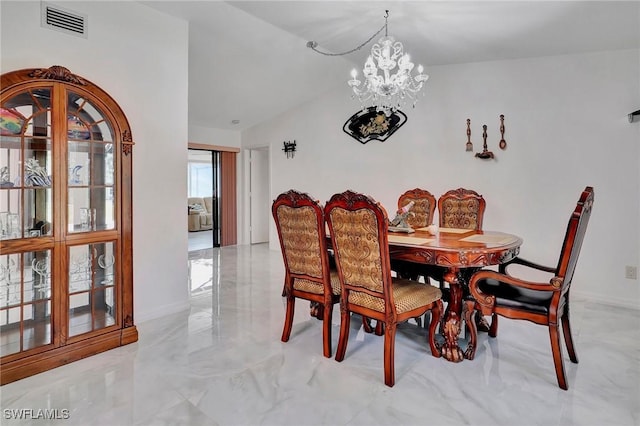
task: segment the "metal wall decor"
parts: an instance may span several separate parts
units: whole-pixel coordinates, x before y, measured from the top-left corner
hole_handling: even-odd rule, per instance
[[[483,131],[483,150],[481,153],[477,153],[476,152],[475,157],[483,159],[492,159],[494,158],[494,154],[490,151],[488,151],[487,140],[487,125],[482,125]]]
[[[498,117],[500,117],[500,128],[501,138],[499,142],[499,148],[503,150],[505,150],[507,146],[507,144],[504,138],[505,127],[504,124],[504,115],[502,114]]]
[[[388,115],[373,106],[359,111],[348,119],[345,123],[343,127],[344,132],[348,134],[363,144],[375,139],[383,142],[387,139],[406,122],[407,118],[405,114],[399,110],[395,110]]]
[[[294,142],[288,141],[283,142],[284,146],[282,150],[284,151],[288,159],[293,157],[295,156],[296,148],[296,140],[292,141]]]
[[[483,141],[483,151],[475,154],[475,158],[486,159],[491,159],[495,158],[494,153],[488,150],[487,139],[487,125],[483,125],[483,135],[482,133]],[[507,146],[507,143],[504,137],[505,130],[504,121],[504,115],[500,113],[499,118],[500,122],[499,129],[501,136],[498,145],[501,150],[506,150]],[[467,127],[466,131],[467,137],[467,141],[465,145],[465,150],[469,152],[473,150],[473,145],[471,141],[471,136],[470,119],[467,119]]]
[[[466,151],[468,152],[473,151],[473,145],[470,139],[471,134],[470,125],[470,119],[467,119],[467,136]]]

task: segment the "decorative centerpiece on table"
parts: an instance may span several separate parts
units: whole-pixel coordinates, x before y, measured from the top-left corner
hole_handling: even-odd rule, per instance
[[[412,201],[400,209],[398,209],[396,215],[393,220],[390,221],[389,227],[389,231],[394,232],[412,233],[416,231],[405,221],[409,216],[414,214],[413,212],[409,212],[416,202]]]

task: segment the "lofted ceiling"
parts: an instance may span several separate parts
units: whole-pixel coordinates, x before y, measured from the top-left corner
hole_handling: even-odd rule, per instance
[[[147,6],[189,22],[189,124],[224,129],[241,130],[273,117],[339,86],[348,91],[346,83],[352,68],[361,68],[375,39],[360,50],[345,56],[323,56],[306,47],[308,41],[317,41],[319,50],[337,53],[351,50],[367,40],[384,25],[385,9],[389,10],[389,33],[404,44],[414,63],[424,65],[428,75],[430,66],[579,53],[606,50],[640,48],[640,1],[374,1],[161,1],[142,1]],[[438,83],[430,79],[427,85]]]

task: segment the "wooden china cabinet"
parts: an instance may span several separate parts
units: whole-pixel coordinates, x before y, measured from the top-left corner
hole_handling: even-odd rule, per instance
[[[5,384],[106,350],[137,341],[138,335],[133,320],[132,220],[132,137],[128,121],[118,104],[104,91],[89,81],[60,66],[45,69],[24,69],[1,75],[0,95],[0,383]]]

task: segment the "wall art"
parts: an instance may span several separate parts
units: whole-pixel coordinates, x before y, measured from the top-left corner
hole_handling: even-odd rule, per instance
[[[363,144],[373,140],[378,140],[383,142],[387,139],[406,122],[407,118],[405,114],[399,110],[395,110],[388,116],[383,112],[377,110],[376,107],[370,107],[364,110],[360,110],[346,121],[343,127],[344,132],[348,134]]]

